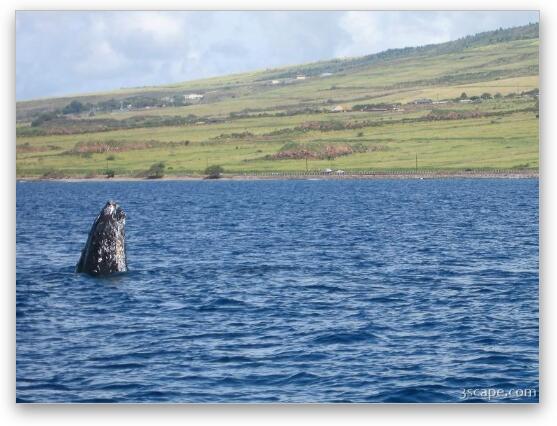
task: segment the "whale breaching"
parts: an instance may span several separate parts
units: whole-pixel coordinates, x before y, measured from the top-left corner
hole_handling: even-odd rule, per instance
[[[81,253],[81,256],[76,266],[76,272],[81,273],[87,273],[91,275],[106,275],[118,272],[123,272],[127,271],[127,264],[125,248],[125,223],[126,215],[122,208],[112,201],[108,201],[95,220],[89,233],[87,241]]]

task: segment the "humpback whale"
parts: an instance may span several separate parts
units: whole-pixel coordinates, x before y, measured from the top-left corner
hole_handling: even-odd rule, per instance
[[[127,264],[125,248],[125,223],[126,215],[122,208],[112,201],[108,201],[96,218],[89,233],[87,241],[83,249],[79,260],[76,266],[76,272],[81,273],[87,273],[91,275],[107,275],[118,272],[123,272],[127,271]]]

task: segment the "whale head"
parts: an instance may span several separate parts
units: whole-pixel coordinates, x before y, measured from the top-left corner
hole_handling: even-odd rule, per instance
[[[107,275],[118,272],[123,272],[127,271],[127,263],[125,247],[125,227],[126,215],[123,209],[114,201],[108,201],[96,218],[91,228],[86,244],[82,251],[81,256],[76,266],[76,272],[83,272],[92,275]]]

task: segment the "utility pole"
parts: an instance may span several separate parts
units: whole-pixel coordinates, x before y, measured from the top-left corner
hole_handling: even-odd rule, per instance
[[[416,152],[416,158],[415,162],[416,160],[415,164],[416,174],[418,171],[418,155]]]
[[[308,159],[307,154],[305,158],[306,168],[306,174],[308,171]]]

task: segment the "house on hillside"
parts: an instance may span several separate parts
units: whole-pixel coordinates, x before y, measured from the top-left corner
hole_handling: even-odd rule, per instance
[[[347,108],[342,105],[337,105],[331,109],[330,112],[334,113],[345,112],[347,111]]]
[[[325,72],[321,74],[320,73],[320,77],[328,77],[333,75],[333,73],[329,72]]]
[[[280,81],[278,80],[273,80],[272,79],[271,84],[275,85],[280,83]]]
[[[306,78],[306,76],[304,75],[297,75],[296,78],[296,80],[305,80]]]
[[[431,104],[434,102],[431,99],[427,98],[419,98],[421,99],[417,99],[412,102],[414,104]]]
[[[184,95],[184,99],[185,101],[190,100],[199,100],[203,98],[204,96],[205,95],[193,93],[191,94]]]

